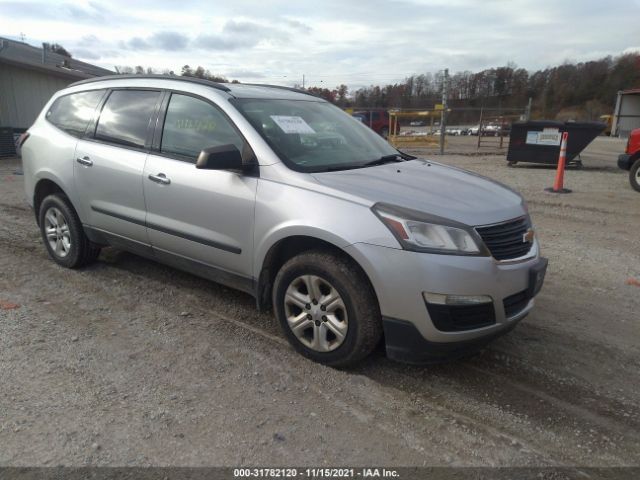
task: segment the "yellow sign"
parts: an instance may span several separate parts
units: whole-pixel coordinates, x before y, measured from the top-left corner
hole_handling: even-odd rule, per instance
[[[442,104],[435,104],[435,105],[434,109],[437,110],[444,110],[444,105]]]

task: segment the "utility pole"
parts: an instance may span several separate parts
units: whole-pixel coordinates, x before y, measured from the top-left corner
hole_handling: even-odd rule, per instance
[[[532,97],[529,97],[528,102],[528,104],[525,111],[525,121],[529,121],[531,117],[532,99]]]
[[[444,69],[444,74],[442,90],[442,106],[440,128],[440,154],[443,155],[444,153],[445,138],[446,120],[447,108],[448,86],[448,69]]]
[[[302,89],[306,88],[305,87],[305,74],[303,74],[302,79]]]

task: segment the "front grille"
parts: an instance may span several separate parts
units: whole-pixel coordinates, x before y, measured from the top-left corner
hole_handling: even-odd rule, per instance
[[[432,321],[435,327],[439,330],[444,332],[463,331],[484,327],[495,323],[495,313],[493,303],[489,303],[477,305],[444,305],[429,303],[427,301],[427,308]]]
[[[500,260],[505,260],[517,258],[526,255],[530,250],[532,246],[532,242],[522,240],[524,236],[530,228],[530,223],[527,217],[523,217],[518,219],[495,225],[484,227],[476,227],[476,230],[495,259]]]
[[[511,318],[519,313],[529,304],[530,298],[526,290],[504,298],[503,303],[506,318]]]

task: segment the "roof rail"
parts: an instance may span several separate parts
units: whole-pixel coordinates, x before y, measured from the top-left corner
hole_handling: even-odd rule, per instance
[[[70,86],[84,85],[85,84],[108,80],[133,79],[159,79],[179,81],[183,81],[205,85],[222,91],[229,92],[229,88],[223,84],[200,78],[174,75],[152,74],[123,74],[121,75],[110,75],[97,77],[79,81],[71,84]]]
[[[290,91],[298,93],[304,94],[318,98],[322,98],[317,95],[306,90],[278,85],[265,84],[255,83],[241,83],[240,85],[252,86],[263,87],[273,88],[278,89]]]

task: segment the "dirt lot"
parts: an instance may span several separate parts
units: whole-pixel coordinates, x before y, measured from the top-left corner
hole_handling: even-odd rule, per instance
[[[446,155],[437,160],[473,170],[515,187],[525,195],[546,256],[551,260],[547,280],[533,313],[513,331],[470,360],[440,366],[414,367],[393,363],[379,353],[355,370],[339,371],[313,364],[289,349],[270,314],[257,314],[252,297],[122,252],[106,249],[97,264],[79,272],[62,269],[47,258],[32,214],[24,200],[18,160],[0,160],[0,300],[20,305],[16,309],[0,309],[0,465],[341,465],[576,465],[609,466],[640,465],[640,288],[626,283],[629,278],[640,279],[640,195],[630,189],[626,174],[615,168],[615,156],[624,142],[599,138],[584,157],[585,169],[567,171],[566,183],[575,193],[559,197],[542,191],[553,183],[553,169],[522,166],[508,169],[503,156]]]

